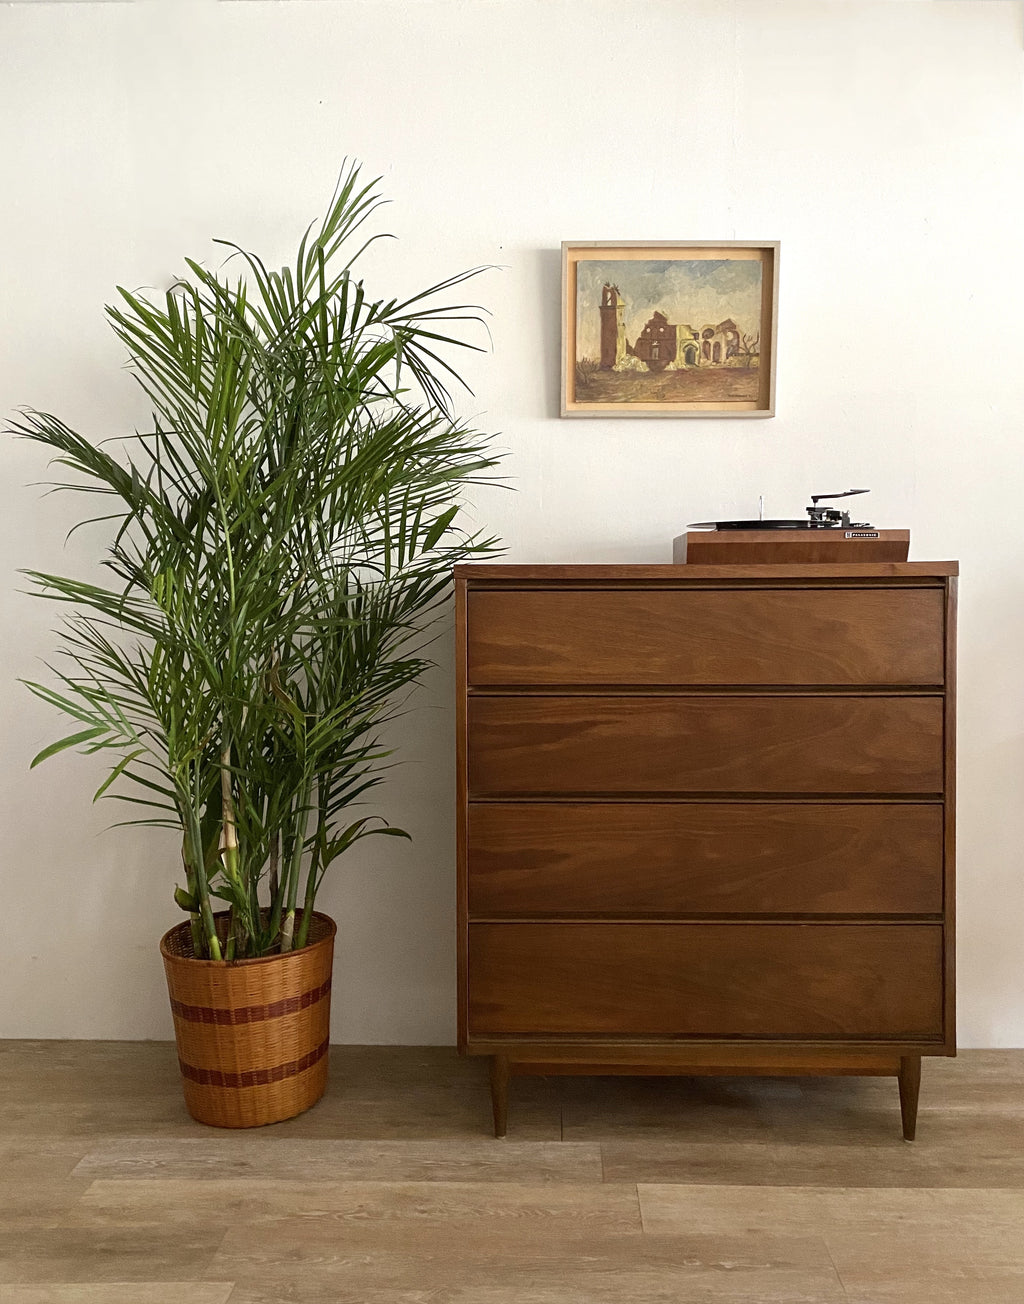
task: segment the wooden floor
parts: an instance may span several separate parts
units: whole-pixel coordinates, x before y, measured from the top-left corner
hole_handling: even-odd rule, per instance
[[[507,1140],[491,1139],[486,1066],[445,1048],[336,1048],[328,1097],[301,1119],[248,1133],[225,1133],[191,1122],[181,1105],[173,1048],[164,1043],[0,1042],[0,1304],[673,1304],[1022,1304],[1024,1300],[1024,1051],[976,1052],[925,1063],[917,1143],[901,1141],[896,1083],[886,1080],[516,1079]]]

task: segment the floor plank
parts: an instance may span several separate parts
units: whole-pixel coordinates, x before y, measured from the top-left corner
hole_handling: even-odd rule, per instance
[[[97,1180],[87,1187],[75,1209],[65,1215],[66,1225],[91,1227],[218,1222],[231,1227],[246,1225],[255,1227],[283,1219],[315,1220],[338,1231],[348,1225],[405,1224],[454,1230],[490,1226],[508,1234],[564,1235],[585,1230],[593,1234],[636,1235],[643,1233],[636,1186],[593,1183],[438,1182],[250,1180],[150,1180]]]
[[[227,1304],[234,1286],[231,1282],[199,1282],[191,1281],[144,1282],[60,1283],[5,1285],[0,1283],[0,1304]]]
[[[133,1281],[150,1282],[211,1278],[228,1280],[207,1271],[225,1236],[225,1228],[217,1225],[183,1229],[158,1226],[94,1229],[59,1225],[0,1231],[0,1283]]]
[[[89,1151],[91,1139],[38,1136],[17,1139],[0,1123],[0,1171],[5,1181],[45,1181],[68,1177]]]
[[[0,1233],[11,1231],[20,1226],[42,1228],[63,1224],[88,1188],[89,1183],[86,1179],[78,1180],[37,1178],[25,1180],[10,1180],[0,1161]]]
[[[592,1143],[534,1142],[469,1138],[428,1141],[294,1139],[275,1135],[272,1128],[226,1136],[209,1129],[204,1138],[107,1140],[92,1149],[73,1170],[76,1177],[101,1178],[149,1178],[201,1180],[226,1177],[312,1181],[330,1180],[437,1181],[601,1182],[602,1175],[600,1146]]]
[[[847,1295],[862,1300],[962,1300],[966,1304],[1024,1299],[1024,1247],[1020,1238],[1024,1222],[1024,1193],[1014,1190],[985,1191],[952,1189],[828,1189],[657,1185],[638,1188],[645,1232],[659,1236],[693,1229],[716,1239],[743,1233],[769,1241],[796,1235],[821,1237]]]
[[[466,1300],[496,1285],[528,1284],[534,1299],[555,1302],[573,1290],[582,1299],[635,1299],[655,1298],[689,1300],[695,1295],[724,1300],[739,1300],[756,1288],[760,1298],[792,1301],[806,1297],[842,1300],[842,1288],[823,1242],[815,1237],[762,1238],[746,1236],[714,1237],[692,1234],[675,1236],[549,1235],[515,1229],[511,1235],[491,1229],[459,1229],[457,1233],[407,1224],[347,1226],[340,1232],[336,1224],[316,1219],[289,1219],[263,1228],[232,1228],[209,1270],[219,1278],[234,1277],[239,1295],[267,1290],[292,1277],[296,1263],[322,1284],[326,1297],[333,1300],[336,1287],[352,1293],[364,1288],[441,1292],[439,1299],[456,1286]]]
[[[996,1241],[1001,1231],[1020,1231],[1024,1226],[1024,1192],[1013,1190],[911,1189],[835,1188],[662,1185],[640,1185],[638,1195],[644,1231],[654,1234],[672,1234],[694,1229],[711,1234],[727,1234],[739,1227],[748,1231],[767,1234],[780,1227],[829,1235],[835,1230],[859,1233],[879,1228],[902,1236],[909,1229],[931,1235],[956,1235],[991,1231]]]

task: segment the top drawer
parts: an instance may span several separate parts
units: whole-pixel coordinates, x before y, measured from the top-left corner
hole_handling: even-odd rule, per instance
[[[944,677],[944,592],[941,588],[895,588],[674,590],[664,589],[621,589],[470,590],[468,597],[468,681],[470,685],[939,685]]]

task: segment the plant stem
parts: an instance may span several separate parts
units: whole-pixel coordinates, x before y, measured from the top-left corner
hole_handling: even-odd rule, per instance
[[[279,875],[279,869],[282,849],[280,832],[275,832],[272,839],[270,855],[270,905],[267,929],[268,945],[272,945],[280,936],[283,893]]]
[[[307,945],[318,883],[319,867],[319,848],[315,845],[306,882],[304,898],[303,912],[296,941],[296,949],[301,949]]]
[[[192,911],[189,916],[191,938],[194,957],[200,958],[204,950],[203,932],[201,918],[198,912]],[[195,897],[197,892],[196,875],[194,870],[190,864],[187,849],[187,835],[183,835],[181,855],[186,877],[186,886],[189,894]]]
[[[225,729],[220,758],[220,777],[222,820],[221,855],[226,877],[233,895],[230,918],[230,928],[227,946],[227,959],[234,959],[239,938],[239,926],[241,921],[241,939],[244,952],[249,931],[244,920],[239,921],[239,910],[247,911],[247,893],[239,872],[239,853],[236,816],[232,788],[231,762],[232,744],[230,731]]]
[[[280,886],[279,879],[279,871],[281,851],[280,832],[275,832],[272,838],[269,857],[269,874],[268,883],[270,900],[272,904],[278,898]]]
[[[300,792],[295,814],[294,838],[286,874],[286,912],[281,931],[281,952],[293,950],[296,907],[302,856],[304,848],[310,786],[307,782]]]
[[[233,884],[238,882],[238,852],[237,827],[232,792],[231,765],[231,734],[226,732],[220,758],[220,772],[222,815],[222,835],[221,852],[226,874]]]
[[[206,945],[200,949],[208,954],[204,957],[214,960],[222,960],[222,955],[210,901],[209,886],[205,865],[202,836],[198,818],[194,809],[190,806],[188,810],[187,832],[192,844],[192,854],[196,877],[196,890],[200,905],[200,912]]]
[[[321,852],[326,831],[326,796],[319,778],[317,782],[318,805],[317,828],[305,886],[303,913],[295,948],[300,949],[307,946],[321,867]]]

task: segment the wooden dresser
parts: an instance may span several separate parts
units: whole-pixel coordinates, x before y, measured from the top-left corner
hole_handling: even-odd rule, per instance
[[[914,1138],[921,1055],[955,1055],[953,901],[955,562],[850,565],[466,566],[457,567],[459,1049],[491,1058],[495,1133],[505,1133],[509,1076],[516,1073],[880,1074],[898,1077],[904,1137]]]

